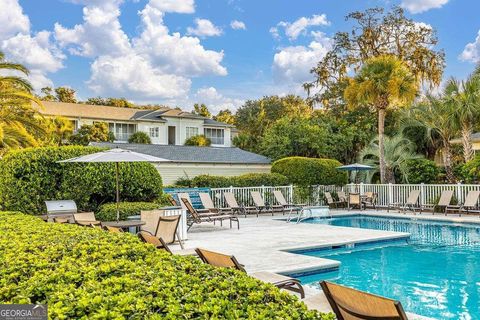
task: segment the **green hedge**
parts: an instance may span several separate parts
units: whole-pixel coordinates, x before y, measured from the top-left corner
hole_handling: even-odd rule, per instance
[[[322,315],[314,311],[307,311],[305,305],[292,295],[279,290],[272,285],[260,282],[237,270],[212,267],[202,263],[195,257],[171,255],[140,242],[134,235],[109,233],[99,229],[43,222],[37,217],[16,213],[2,212],[0,218],[0,303],[5,304],[48,304],[49,319],[269,319],[335,319],[332,315]]]
[[[288,179],[282,175],[274,173],[251,173],[238,176],[227,177],[223,176],[204,175],[200,175],[192,179],[188,179],[182,178],[177,181],[177,185],[189,187],[202,187],[221,188],[233,186],[237,187],[264,186],[275,186],[288,185]]]
[[[287,177],[290,183],[301,186],[316,185],[342,185],[348,183],[348,177],[346,172],[343,172],[336,169],[337,167],[342,165],[339,161],[332,159],[324,159],[301,157],[287,157],[274,162],[271,169],[272,173],[278,173]]]
[[[477,155],[474,159],[468,162],[456,170],[459,177],[461,179],[466,183],[476,183],[480,182],[480,155]]]
[[[157,203],[147,202],[120,202],[119,205],[120,220],[124,220],[131,216],[135,215],[139,215],[141,210],[152,210],[157,209],[161,206]],[[108,203],[100,206],[97,212],[95,212],[96,219],[102,221],[111,221],[116,220],[116,203]]]
[[[406,171],[405,172],[405,182],[412,184],[419,184],[421,183],[430,184],[438,182],[440,171],[435,162],[427,159],[410,159],[405,162]]]
[[[74,163],[57,163],[57,161],[101,151],[102,149],[93,147],[73,146],[61,147],[31,148],[14,151],[6,155],[0,162],[0,203],[4,210],[13,210],[37,214],[45,212],[44,200],[63,199],[71,199],[75,200],[80,210],[95,210],[100,204],[115,201],[115,166],[111,163],[94,163],[90,164]],[[125,201],[154,201],[162,195],[162,180],[157,170],[150,163],[120,163],[120,174],[121,199]]]

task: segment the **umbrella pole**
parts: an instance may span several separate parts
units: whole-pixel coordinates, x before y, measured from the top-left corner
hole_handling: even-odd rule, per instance
[[[119,213],[119,164],[120,163],[116,162],[116,213],[117,221],[119,221],[120,214]]]

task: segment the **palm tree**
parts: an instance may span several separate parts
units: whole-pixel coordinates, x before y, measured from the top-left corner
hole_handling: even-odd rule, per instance
[[[18,76],[8,75],[10,76],[0,76],[0,153],[4,153],[7,149],[31,146],[36,146],[38,143],[35,136],[44,133],[44,129],[38,120],[38,113],[31,103],[42,106],[40,101],[33,95],[33,89],[28,80]],[[5,55],[0,51],[0,71],[7,71],[6,74],[16,72],[28,76],[28,70],[22,65],[5,61]]]
[[[368,106],[378,113],[378,145],[380,174],[381,182],[385,184],[386,178],[385,147],[384,148],[385,139],[384,134],[385,114],[388,109],[403,107],[409,105],[414,101],[419,89],[419,83],[404,62],[393,56],[389,55],[384,55],[369,59],[354,78],[349,79],[349,83],[344,93],[345,99],[349,107],[353,107]]]
[[[386,183],[395,183],[395,173],[405,176],[408,167],[406,166],[407,160],[423,158],[415,152],[416,148],[415,144],[400,134],[398,134],[392,137],[385,136],[384,144],[385,152],[385,165]],[[368,164],[378,168],[380,163],[379,158],[379,137],[377,137],[373,140],[361,151],[359,156],[362,163]],[[379,170],[369,172],[370,177]]]
[[[469,76],[466,81],[459,81],[453,78],[448,81],[445,88],[445,94],[446,102],[452,104],[452,120],[460,127],[463,149],[463,155],[465,163],[473,159],[473,152],[472,143],[470,139],[472,134],[474,125],[480,118],[480,64],[473,74]]]
[[[450,142],[458,133],[458,127],[454,121],[452,121],[453,105],[449,103],[441,96],[436,96],[428,94],[423,100],[406,112],[402,121],[402,127],[425,127],[429,139],[433,140],[434,135],[439,137],[442,143],[442,152],[446,175],[448,182],[453,183],[456,181],[452,168],[452,148]]]

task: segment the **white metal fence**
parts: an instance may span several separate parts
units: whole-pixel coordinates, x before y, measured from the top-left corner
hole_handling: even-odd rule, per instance
[[[224,192],[232,192],[235,196],[238,203],[245,206],[250,206],[254,205],[250,192],[255,191],[259,191],[266,203],[276,203],[273,195],[273,191],[278,190],[282,192],[284,196],[287,201],[292,202],[293,200],[293,192],[294,188],[291,184],[290,186],[278,186],[274,187],[270,186],[248,187],[239,187],[217,188],[211,188],[210,193],[211,197],[216,207],[227,207],[224,196]]]
[[[343,191],[347,193],[358,193],[363,194],[366,192],[375,192],[378,196],[377,205],[386,207],[390,203],[404,203],[408,197],[409,193],[413,190],[420,190],[420,204],[432,204],[437,202],[443,190],[454,190],[454,200],[458,203],[463,203],[469,191],[474,190],[480,190],[480,185],[466,184],[366,184],[360,183],[362,184],[350,184],[343,186],[314,186],[313,194],[316,195],[312,198],[318,199],[317,204],[323,203],[323,192],[334,192]]]

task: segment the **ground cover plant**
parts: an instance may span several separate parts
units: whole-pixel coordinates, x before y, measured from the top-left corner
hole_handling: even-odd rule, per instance
[[[140,242],[133,234],[114,234],[98,229],[66,224],[47,223],[36,217],[16,212],[0,212],[0,303],[48,303],[49,318],[56,319],[335,319],[330,315],[322,315],[314,311],[307,311],[305,306],[294,296],[254,279],[239,271],[228,269],[215,268],[200,262],[197,258],[171,255]]]

